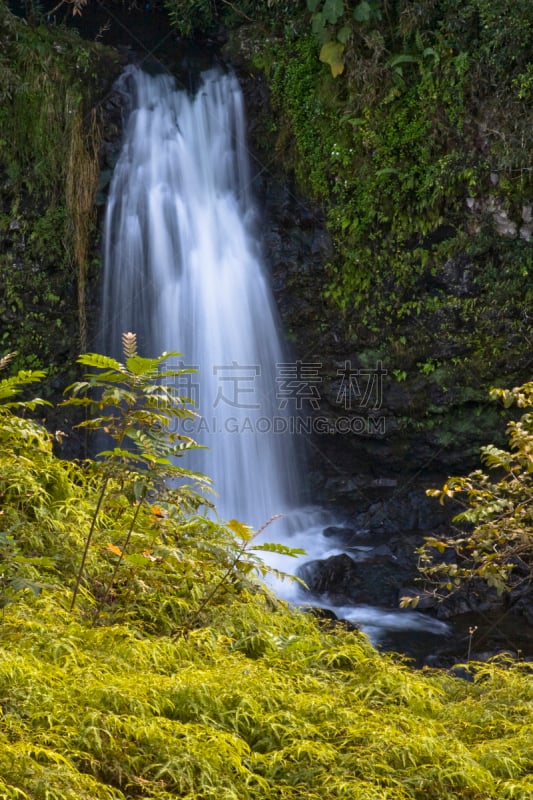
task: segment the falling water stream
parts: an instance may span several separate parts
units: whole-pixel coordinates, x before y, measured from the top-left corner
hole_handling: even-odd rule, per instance
[[[142,353],[150,356],[177,349],[184,354],[172,366],[191,367],[199,371],[184,377],[178,393],[195,401],[198,415],[186,431],[208,449],[195,452],[187,466],[210,475],[218,495],[216,502],[221,519],[236,518],[257,528],[276,514],[284,515],[269,526],[267,538],[306,548],[308,560],[340,553],[321,533],[328,520],[327,512],[302,507],[302,467],[291,427],[295,425],[285,393],[290,386],[291,362],[281,340],[278,317],[258,245],[258,221],[251,191],[242,94],[236,76],[215,71],[205,72],[196,95],[177,90],[174,79],[167,74],[152,76],[132,66],[121,76],[121,90],[131,99],[122,150],[114,171],[105,218],[102,324],[105,351],[120,356],[122,332],[136,331]],[[365,628],[377,639],[380,630],[411,627],[440,632],[442,624],[414,612],[401,613],[364,606],[342,609],[342,615]],[[295,603],[302,600],[297,585],[285,582],[274,589]],[[294,562],[281,559],[275,566],[294,571]]]
[[[298,470],[292,447],[283,436],[271,430],[282,412],[276,408],[276,366],[286,360],[280,341],[276,311],[258,250],[247,153],[245,148],[242,96],[235,76],[211,72],[204,75],[202,85],[194,97],[176,89],[171,75],[151,76],[133,67],[122,78],[133,91],[133,108],[128,121],[124,146],[114,173],[105,226],[105,259],[104,312],[112,352],[118,349],[122,331],[136,330],[144,352],[155,354],[178,349],[185,355],[174,364],[199,370],[175,388],[196,402],[199,417],[185,429],[191,436],[210,448],[194,455],[194,468],[211,476],[219,495],[217,506],[222,518],[236,517],[258,528],[273,515],[284,513],[297,499]]]

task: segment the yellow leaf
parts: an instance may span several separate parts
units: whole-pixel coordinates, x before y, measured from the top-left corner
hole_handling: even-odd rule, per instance
[[[252,531],[250,527],[242,523],[235,519],[232,519],[227,523],[229,528],[240,538],[245,541],[251,540],[252,535]]]
[[[322,62],[329,64],[333,77],[336,77],[344,72],[344,63],[343,59],[344,45],[335,41],[330,41],[322,46],[319,57]]]
[[[122,556],[123,554],[122,550],[118,547],[110,543],[107,544],[107,549],[111,552],[118,556]]]
[[[151,509],[152,514],[157,517],[162,518],[167,516],[169,512],[165,509],[163,509],[158,506],[153,506]]]

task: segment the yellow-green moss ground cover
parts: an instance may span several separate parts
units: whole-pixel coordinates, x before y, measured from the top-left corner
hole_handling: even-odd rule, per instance
[[[218,609],[208,626],[176,637],[145,635],[133,625],[113,625],[96,628],[63,610],[65,595],[56,591],[29,605],[16,604],[6,609],[1,630],[0,669],[0,798],[212,798],[218,800],[257,798],[368,798],[436,798],[529,798],[533,796],[533,679],[527,665],[478,665],[474,684],[437,671],[414,671],[394,657],[378,654],[360,634],[320,630],[313,618],[250,598]]]

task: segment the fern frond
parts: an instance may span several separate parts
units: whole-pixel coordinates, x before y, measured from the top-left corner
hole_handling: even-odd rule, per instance
[[[138,354],[137,349],[137,339],[136,334],[131,332],[127,332],[122,334],[122,342],[124,355],[126,360],[135,358]]]
[[[115,359],[104,355],[94,353],[88,353],[78,356],[77,363],[90,367],[100,369],[116,370],[121,372],[125,372],[125,366]]]

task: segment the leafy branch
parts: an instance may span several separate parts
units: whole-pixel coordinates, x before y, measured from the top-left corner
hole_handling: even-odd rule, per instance
[[[123,336],[124,364],[108,356],[92,353],[81,355],[77,362],[93,370],[82,380],[66,388],[72,394],[62,405],[85,407],[91,416],[77,426],[105,434],[115,443],[115,447],[101,451],[97,456],[102,460],[99,467],[103,480],[87,537],[73,592],[70,608],[74,608],[84,572],[87,557],[104,501],[111,481],[122,487],[123,494],[131,485],[141,486],[139,504],[143,504],[150,489],[159,495],[165,492],[165,482],[170,479],[192,479],[195,485],[193,492],[187,485],[173,491],[174,499],[180,498],[183,503],[197,507],[204,501],[196,490],[209,488],[210,482],[207,477],[176,466],[175,459],[198,446],[191,438],[169,429],[172,421],[191,418],[195,413],[188,407],[190,401],[177,395],[175,389],[180,376],[192,370],[168,367],[169,360],[181,354],[174,352],[164,353],[156,358],[145,358],[138,355],[136,334],[127,332]]]
[[[254,555],[254,551],[274,552],[284,555],[294,557],[305,553],[303,549],[289,547],[279,543],[271,543],[253,544],[254,540],[280,515],[275,515],[256,531],[235,519],[229,521],[226,527],[232,533],[233,541],[237,544],[226,569],[218,581],[201,599],[199,605],[189,621],[189,627],[195,627],[203,611],[214,598],[229,582],[233,574],[237,573],[241,576],[259,572],[264,578],[268,573],[282,579],[300,580],[298,578],[268,566],[259,558]]]
[[[530,591],[533,581],[533,412],[526,410],[520,419],[508,422],[509,449],[505,450],[490,444],[482,448],[481,455],[483,463],[496,474],[495,480],[479,469],[466,476],[449,478],[441,489],[429,489],[427,494],[438,499],[442,505],[449,500],[457,500],[463,504],[463,510],[452,519],[461,526],[445,537],[428,537],[420,551],[422,575],[435,594],[454,592],[465,584],[480,579],[501,594],[515,590]],[[510,390],[493,389],[490,394],[491,398],[502,402],[506,409],[514,405],[528,410],[533,406],[533,382]],[[441,561],[443,554],[447,555],[446,562]]]

